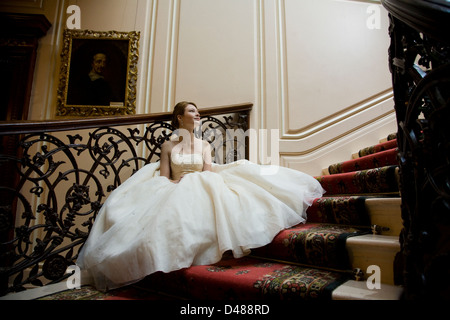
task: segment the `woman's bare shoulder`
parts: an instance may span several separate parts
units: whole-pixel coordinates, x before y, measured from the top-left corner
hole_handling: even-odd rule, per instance
[[[161,151],[164,152],[169,152],[173,149],[174,145],[174,142],[170,140],[166,140],[161,146]]]
[[[161,146],[163,148],[170,148],[174,146],[174,142],[170,140],[166,140]]]

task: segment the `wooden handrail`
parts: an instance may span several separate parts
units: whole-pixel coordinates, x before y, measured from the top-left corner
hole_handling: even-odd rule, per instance
[[[450,39],[450,34],[448,31],[450,27],[450,22],[449,18],[450,10],[450,3],[446,0],[382,0],[381,3],[388,11],[391,14],[411,27],[426,34],[432,38],[449,43]]]
[[[55,132],[78,129],[88,129],[106,126],[117,126],[141,124],[157,121],[170,121],[172,112],[162,112],[160,113],[135,115],[121,116],[113,116],[80,118],[74,119],[48,120],[42,120],[0,121],[0,135],[7,135],[31,133],[44,132]],[[216,107],[200,108],[201,116],[209,116],[239,112],[251,111],[253,104],[249,102],[248,103],[236,104]]]

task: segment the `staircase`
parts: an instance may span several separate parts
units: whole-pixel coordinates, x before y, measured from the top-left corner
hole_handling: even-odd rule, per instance
[[[280,232],[269,245],[253,250],[251,255],[237,260],[227,255],[217,264],[206,266],[195,266],[166,274],[158,273],[149,276],[137,285],[141,288],[188,299],[258,299],[305,300],[316,299],[351,300],[355,299],[374,300],[378,299],[389,300],[401,299],[402,288],[395,285],[394,260],[400,249],[399,234],[402,226],[398,185],[398,169],[396,157],[396,139],[390,136],[387,140],[361,150],[348,161],[331,165],[317,178],[327,192],[323,198],[316,199],[307,212],[308,216],[307,222]]]
[[[397,182],[398,174],[396,142],[394,135],[379,143],[361,150],[347,161],[334,164],[323,170],[322,175],[315,177],[327,191],[324,197],[316,199],[307,212],[307,222],[282,231],[267,246],[253,250],[251,255],[237,260],[226,253],[221,261],[213,265],[196,266],[168,273],[158,272],[131,286],[114,290],[106,295],[84,286],[81,290],[67,291],[64,282],[59,293],[45,297],[49,299],[61,299],[60,293],[67,299],[124,299],[176,300],[180,299],[219,300],[260,300],[264,299],[297,301],[302,300],[395,300],[401,299],[403,288],[395,284],[400,272],[394,272],[395,255],[400,251],[399,236],[402,226],[399,191]]]

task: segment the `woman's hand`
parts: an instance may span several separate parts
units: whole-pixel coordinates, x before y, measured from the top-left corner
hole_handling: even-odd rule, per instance
[[[181,176],[180,179],[176,180],[168,179],[173,183],[178,184],[184,176]]]

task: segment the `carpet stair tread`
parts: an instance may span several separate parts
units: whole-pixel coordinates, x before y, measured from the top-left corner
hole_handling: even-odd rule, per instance
[[[313,223],[325,223],[345,225],[359,225],[370,226],[370,218],[366,206],[366,200],[369,198],[365,196],[332,196],[328,197],[323,197],[315,199],[312,204],[307,210],[307,221]]]
[[[276,300],[316,300],[320,299],[329,300],[334,289],[349,279],[349,274],[345,273],[300,266],[281,262],[269,261],[251,257],[244,257],[239,259],[225,258],[216,264],[199,266],[194,266],[169,273],[163,273],[159,272],[151,275],[144,279],[141,284],[153,290],[159,290],[189,299],[228,300],[259,300],[263,299]]]
[[[262,257],[297,263],[304,265],[344,270],[351,270],[351,264],[347,254],[346,243],[347,238],[371,232],[369,228],[360,228],[349,226],[319,223],[305,223],[283,230],[275,237],[271,243],[263,247],[252,250],[252,255]]]
[[[136,286],[128,286],[108,291],[109,292],[102,292],[90,285],[85,285],[76,290],[68,289],[38,298],[37,300],[55,300],[59,301],[70,300],[175,300],[176,298],[143,289]]]
[[[329,165],[328,170],[329,174],[336,174],[341,173],[352,172],[362,170],[372,169],[374,168],[398,164],[397,157],[397,149],[395,148],[367,155],[359,158],[341,162],[335,164]]]
[[[393,149],[397,148],[398,144],[397,143],[397,139],[391,139],[393,140],[388,140],[374,145],[363,148],[358,151],[358,156],[361,157],[373,154],[379,152],[391,149]]]
[[[369,226],[376,225],[379,232],[385,235],[399,235],[403,226],[401,215],[401,197],[363,196],[331,196],[329,197],[323,197],[315,199],[311,206],[307,210],[307,222],[312,223],[324,223],[355,226]]]
[[[387,194],[398,195],[399,190],[398,183],[398,165],[390,165],[392,166],[387,166],[352,172],[318,176],[315,177],[326,191],[325,195],[348,195]]]

